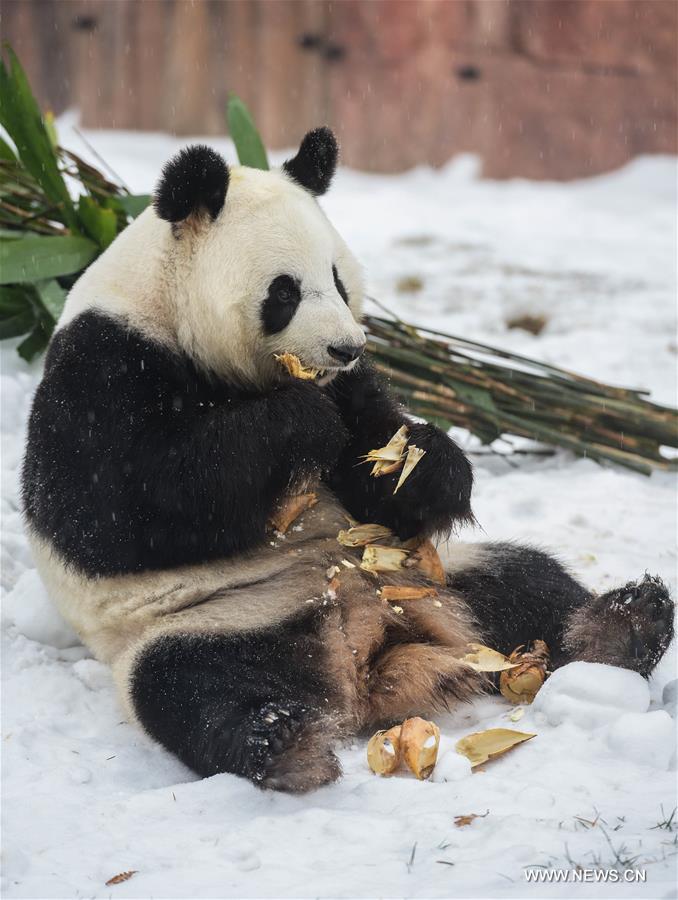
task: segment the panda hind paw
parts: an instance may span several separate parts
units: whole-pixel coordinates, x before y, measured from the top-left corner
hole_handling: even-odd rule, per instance
[[[632,582],[594,598],[573,616],[567,639],[578,648],[575,658],[605,662],[634,670],[645,676],[649,675],[663,656],[673,637],[674,604],[666,587],[660,578],[647,575],[639,581]]]
[[[248,732],[245,742],[251,780],[263,789],[302,793],[335,781],[341,774],[339,763],[332,749],[336,734],[330,722],[309,707],[296,703],[268,703],[250,716]]]

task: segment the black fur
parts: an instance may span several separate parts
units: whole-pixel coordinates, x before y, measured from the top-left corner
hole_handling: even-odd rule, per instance
[[[349,303],[349,299],[348,294],[344,285],[338,273],[336,266],[333,266],[332,269],[335,287],[347,306]]]
[[[246,550],[264,540],[266,520],[277,498],[291,482],[332,468],[345,442],[345,430],[335,405],[317,386],[288,378],[267,393],[248,393],[222,380],[210,379],[185,356],[176,355],[101,313],[86,312],[54,336],[48,352],[43,380],[38,388],[31,413],[23,475],[24,502],[28,523],[71,563],[90,575],[107,575],[200,562]]]
[[[324,681],[324,651],[318,633],[319,616],[314,612],[264,631],[232,635],[176,634],[159,638],[145,649],[130,679],[131,697],[136,714],[148,733],[202,777],[224,772],[236,773],[264,786],[268,777],[274,776],[276,759],[296,741],[302,731],[332,709],[333,687]],[[321,697],[325,708],[317,706]]]
[[[229,170],[224,160],[215,150],[203,145],[194,145],[183,149],[163,166],[162,174],[154,195],[154,205],[157,215],[168,222],[177,223],[185,221],[191,214],[205,210],[213,221],[219,214],[224,204],[229,180]]]
[[[487,644],[507,654],[519,646],[531,644],[535,639],[544,640],[549,647],[553,669],[576,659],[605,663],[632,669],[649,676],[673,638],[673,603],[661,579],[648,577],[596,597],[583,586],[552,556],[534,548],[511,544],[484,544],[484,552],[476,564],[465,569],[448,574],[447,585],[465,600],[472,611]]]
[[[329,188],[335,172],[338,158],[338,144],[332,131],[326,127],[320,127],[307,133],[303,139],[296,157],[283,163],[283,169],[293,180],[316,196],[323,195]]]
[[[291,321],[301,301],[301,290],[299,282],[288,275],[279,275],[270,284],[267,295],[261,309],[261,319],[264,332],[269,335],[282,331]]]
[[[395,403],[367,361],[361,361],[354,369],[337,377],[327,390],[338,406],[350,436],[338,463],[328,477],[329,484],[352,516],[363,522],[376,522],[389,526],[404,540],[415,536],[447,533],[457,523],[473,521],[470,502],[473,479],[471,466],[461,450],[446,434],[433,425],[413,423]],[[356,463],[371,449],[383,446],[404,423],[408,425],[411,443],[427,452],[397,494],[393,493],[400,473],[375,478],[370,475],[371,465]]]
[[[491,544],[477,565],[448,575],[448,586],[463,597],[470,607],[483,632],[486,643],[503,653],[509,653],[521,644],[526,644],[538,639],[544,640],[550,648],[554,667],[565,662],[564,632],[568,618],[572,612],[585,604],[591,597],[589,591],[573,578],[555,558],[541,551],[530,547],[510,544]]]
[[[644,676],[649,676],[668,648],[674,636],[674,605],[667,588],[660,578],[647,574],[639,582],[632,582],[598,596],[594,595],[586,606],[569,618],[565,641],[570,658],[604,662],[632,669]]]

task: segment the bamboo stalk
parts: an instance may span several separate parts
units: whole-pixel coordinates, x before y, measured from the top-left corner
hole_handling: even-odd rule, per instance
[[[677,468],[677,461],[662,455],[661,447],[678,448],[678,412],[647,400],[646,392],[609,385],[542,362],[426,328],[418,328],[396,318],[368,315],[366,321],[370,340],[369,346],[379,371],[387,375],[414,413],[448,427],[454,425],[464,427],[486,442],[511,434],[549,443],[600,461],[612,461],[648,475],[654,468],[666,470]]]

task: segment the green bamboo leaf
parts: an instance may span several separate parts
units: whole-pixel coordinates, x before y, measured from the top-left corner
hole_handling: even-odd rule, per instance
[[[16,157],[12,149],[8,143],[0,136],[0,159],[12,162],[16,162]]]
[[[43,281],[37,281],[34,286],[40,303],[51,319],[56,322],[60,316],[66,299],[67,293],[54,278]]]
[[[6,47],[10,65],[6,67],[4,60],[0,60],[0,122],[11,138],[22,163],[40,185],[51,202],[59,207],[66,223],[76,235],[80,233],[79,225],[71,199],[58,167],[56,151],[52,144],[38,105],[32,93],[29,83],[17,57],[11,47]]]
[[[0,339],[4,339],[19,336],[31,330],[36,323],[36,314],[30,296],[30,288],[26,286],[12,285],[2,285],[0,289]]]
[[[114,202],[121,207],[126,214],[133,219],[139,216],[147,207],[151,201],[150,195],[121,195],[115,198]]]
[[[30,331],[35,324],[35,316],[32,310],[29,308],[10,316],[4,316],[0,315],[0,340],[7,339],[20,336]]]
[[[23,282],[32,282],[78,272],[82,269],[98,255],[98,249],[95,243],[87,238],[68,236],[32,236],[19,240],[0,241],[0,284]]]
[[[22,358],[28,362],[30,362],[45,350],[49,342],[52,330],[39,320],[35,325],[29,335],[17,346],[17,351]]]
[[[78,200],[78,215],[87,234],[98,243],[101,249],[105,250],[115,238],[117,233],[117,221],[115,213],[112,209],[103,208],[91,197],[83,195]]]
[[[19,337],[32,329],[35,324],[35,315],[32,309],[25,309],[13,316],[0,316],[0,340],[4,341],[8,338],[15,337]]]
[[[11,315],[22,310],[31,304],[30,299],[31,287],[26,285],[0,285],[0,316],[4,316]]]
[[[239,160],[242,165],[265,170],[269,169],[267,155],[262,141],[248,108],[241,99],[232,93],[228,102],[227,110],[228,130],[235,144]]]
[[[43,123],[48,137],[55,152],[58,152],[58,138],[56,128],[54,115],[51,111],[47,111],[43,117]]]

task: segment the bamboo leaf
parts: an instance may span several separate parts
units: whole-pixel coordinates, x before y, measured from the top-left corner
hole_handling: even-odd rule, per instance
[[[50,280],[36,282],[34,286],[39,300],[47,313],[54,322],[58,321],[64,306],[67,294],[55,279],[48,279]]]
[[[15,314],[30,305],[30,294],[31,288],[23,285],[0,285],[0,317],[2,317]]]
[[[101,208],[92,197],[82,195],[78,200],[78,214],[85,230],[90,237],[97,242],[102,250],[106,249],[115,238],[117,233],[117,219],[115,213],[112,209]]]
[[[43,123],[52,148],[56,151],[58,147],[58,139],[56,129],[54,114],[49,110],[45,112],[43,119]]]
[[[140,215],[147,207],[151,201],[150,195],[121,195],[115,199],[115,203],[119,205],[128,216],[134,219]]]
[[[19,336],[31,330],[36,321],[36,316],[30,297],[30,288],[17,285],[2,285],[0,289],[0,340]]]
[[[12,162],[16,162],[16,157],[12,149],[6,141],[0,136],[0,159]]]
[[[59,206],[66,222],[75,234],[79,234],[79,225],[71,199],[58,167],[56,151],[52,144],[37,103],[33,95],[24,71],[14,51],[8,46],[9,68],[5,64],[4,60],[0,60],[0,122],[14,142],[20,160],[43,189],[51,202]]]
[[[8,317],[0,316],[0,339],[3,340],[20,336],[30,331],[35,323],[35,315],[30,308]]]
[[[265,170],[269,169],[267,155],[261,138],[247,107],[240,98],[232,94],[228,100],[227,115],[229,133],[235,144],[239,160],[242,165]]]
[[[18,345],[17,351],[22,358],[28,362],[30,362],[37,356],[43,352],[47,346],[52,331],[47,329],[42,322],[37,322],[27,338]]]
[[[86,266],[99,253],[96,244],[87,238],[68,236],[32,236],[16,241],[0,241],[0,284],[20,282],[32,282],[78,272]]]

